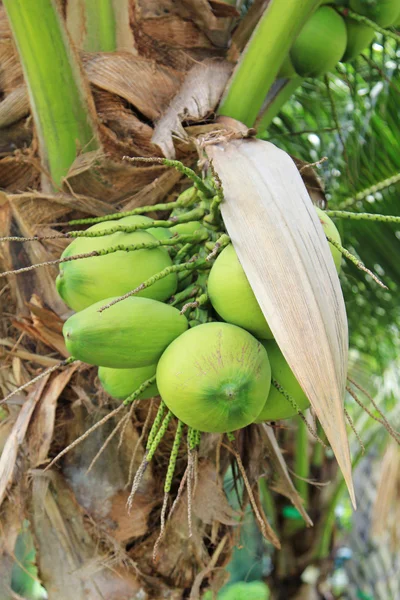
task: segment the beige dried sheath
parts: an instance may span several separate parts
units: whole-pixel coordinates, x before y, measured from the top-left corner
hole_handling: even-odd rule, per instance
[[[306,188],[295,165],[289,156],[269,142],[253,139],[242,139],[209,146],[206,151],[222,181],[224,198],[221,208],[226,227],[250,283],[278,344],[315,410],[335,454],[347,484],[352,501],[355,506],[350,456],[343,409],[347,373],[348,337],[347,319],[341,288],[326,238]]]

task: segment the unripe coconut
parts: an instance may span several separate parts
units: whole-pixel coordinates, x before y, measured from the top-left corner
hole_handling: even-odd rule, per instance
[[[142,385],[146,381],[156,374],[156,364],[149,366],[131,369],[126,369],[99,367],[98,374],[100,382],[104,390],[113,398],[124,400]],[[157,383],[153,382],[137,399],[147,399],[158,395]]]
[[[345,21],[347,30],[347,43],[346,50],[342,58],[342,62],[351,61],[359,55],[365,48],[369,46],[374,38],[375,34],[374,30],[369,26],[346,17]]]
[[[271,372],[267,352],[257,340],[245,330],[227,323],[214,322],[200,325],[189,330],[174,341],[163,354],[157,366],[157,384],[161,397],[174,415],[189,426],[204,432],[230,432],[246,426],[255,420],[263,407],[269,390],[271,379]]]
[[[210,272],[208,283],[208,294],[213,307],[224,321],[242,327],[261,339],[269,339],[273,337],[272,333],[258,303],[235,251],[232,245],[228,245],[217,258]]]
[[[187,329],[188,325],[187,319],[175,308],[152,299],[129,297],[100,313],[99,309],[116,298],[109,298],[96,303],[70,317],[64,325],[63,332],[67,349],[72,356],[89,364],[115,368],[136,368],[156,364],[159,358],[167,346]]]
[[[301,410],[308,408],[310,404],[306,396],[294,375],[277,344],[274,340],[266,340],[261,342],[267,351],[271,367],[272,376],[293,398]],[[255,422],[270,421],[274,421],[289,418],[295,416],[297,412],[283,394],[278,391],[272,384],[264,406],[261,412]]]
[[[69,307],[76,311],[82,310],[95,302],[109,297],[122,295],[137,287],[143,282],[172,264],[170,256],[164,248],[157,248],[132,251],[118,251],[107,255],[76,260],[60,264],[60,273],[57,278],[56,283],[57,289],[60,295]],[[101,237],[76,238],[63,252],[62,258],[109,248],[120,245],[128,246],[133,244],[150,243],[155,241],[155,237],[145,231],[138,230],[131,233],[118,232],[114,234]],[[177,289],[177,275],[172,273],[141,292],[137,295],[162,301],[168,299]],[[104,231],[123,224],[119,221],[113,221],[103,222],[90,227],[88,231]],[[143,217],[139,217],[139,221],[143,222]],[[136,224],[131,221],[130,225]]]
[[[332,69],[342,57],[345,51],[347,38],[346,27],[343,18],[332,8],[328,6],[322,6],[315,11],[307,21],[295,41],[290,51],[290,57],[295,70],[299,75],[316,77]]]
[[[373,21],[382,27],[388,27],[396,22],[400,13],[400,5],[399,0],[350,0],[350,8],[357,13],[366,17]]]
[[[339,233],[335,225],[328,215],[324,211],[319,208],[315,206],[317,213],[324,230],[325,235],[331,238],[337,242],[341,245],[341,238]],[[342,254],[336,247],[329,243],[329,247],[334,261],[337,272],[339,273],[341,269],[341,264]]]

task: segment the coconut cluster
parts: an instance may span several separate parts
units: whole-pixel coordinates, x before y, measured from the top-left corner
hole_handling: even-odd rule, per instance
[[[99,381],[106,392],[114,398],[126,401],[133,397],[143,400],[159,394],[169,410],[181,421],[195,430],[207,432],[230,432],[256,422],[284,419],[309,406],[309,402],[273,337],[273,333],[261,310],[232,244],[224,229],[214,190],[204,193],[193,187],[181,194],[167,220],[154,220],[142,215],[115,216],[76,233],[76,238],[64,251],[57,281],[58,293],[75,313],[66,321],[63,331],[67,348],[73,357],[98,367]],[[322,226],[327,236],[340,244],[340,235],[328,216],[316,208]],[[335,246],[331,245],[332,258],[339,272],[341,255]],[[281,392],[282,387],[293,400],[292,405]]]
[[[339,0],[335,1],[325,0],[319,8],[312,14],[304,25],[289,52],[280,71],[280,77],[317,77],[333,69],[338,62],[348,62],[353,60],[372,42],[375,32],[373,27],[350,16],[338,11],[337,7],[347,7],[362,17],[365,17],[380,27],[389,27],[400,22],[400,0]]]

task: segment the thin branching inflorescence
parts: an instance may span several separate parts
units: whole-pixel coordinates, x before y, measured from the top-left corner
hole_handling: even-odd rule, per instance
[[[365,448],[363,443],[355,427],[354,423],[349,414],[346,408],[344,408],[344,413],[347,420],[360,446],[363,455],[365,452]]]
[[[10,236],[0,238],[0,242],[22,242],[42,241],[58,239],[95,238],[103,237],[117,233],[132,233],[145,230],[149,228],[170,228],[176,225],[194,221],[200,221],[206,213],[204,208],[199,207],[178,216],[172,217],[168,220],[160,220],[154,219],[143,223],[139,223],[132,225],[116,225],[107,229],[94,231],[89,229],[85,230],[75,230],[68,232],[50,235],[26,237]]]
[[[145,454],[141,464],[138,469],[134,478],[130,494],[127,503],[129,513],[130,512],[135,494],[136,494],[148,465],[151,461],[160,443],[166,432],[173,415],[169,410],[162,421],[158,431],[156,431],[155,424],[157,425],[162,418],[165,408],[164,403],[161,403],[156,418],[149,436]]]
[[[165,532],[166,516],[168,501],[174,474],[179,451],[183,435],[184,424],[182,421],[178,421],[177,429],[173,445],[171,452],[164,485],[164,495],[160,521],[160,532],[153,549],[153,561],[156,561],[159,547]]]
[[[335,9],[343,15],[368,26],[377,32],[385,36],[395,40],[398,44],[400,41],[400,35],[389,29],[385,29],[373,21],[362,15],[354,11],[349,8],[345,8],[337,6]]]
[[[370,213],[360,213],[348,211],[336,210],[326,210],[325,212],[329,217],[334,218],[346,219],[355,220],[363,220],[375,222],[392,223],[396,224],[400,223],[400,217],[398,216],[386,215]],[[400,181],[400,175],[399,178]]]
[[[174,265],[167,267],[141,284],[133,290],[130,291],[106,304],[98,309],[100,313],[118,303],[132,296],[149,287],[158,281],[166,277],[172,273],[176,273],[184,271],[191,271],[197,269],[204,269],[211,268],[211,266],[207,265],[206,259],[196,259],[193,261],[189,261],[178,265]]]
[[[0,401],[0,405],[8,402],[12,397],[28,388],[29,387],[57,370],[73,363],[73,362],[77,362],[77,359],[73,357],[67,358],[54,365],[45,370],[37,376],[32,379],[14,390],[6,396]]]
[[[151,157],[133,157],[123,156],[123,160],[126,160],[130,162],[155,163],[162,164],[166,166],[174,168],[187,177],[193,181],[194,185],[198,190],[202,192],[208,197],[214,195],[215,191],[209,188],[203,180],[203,179],[196,174],[193,170],[186,166],[181,162],[177,160],[173,160],[165,158]]]
[[[18,269],[0,273],[0,278],[12,275],[16,275],[31,271],[42,267],[51,266],[89,258],[104,256],[118,252],[132,252],[145,249],[149,250],[161,247],[167,247],[189,242],[190,244],[199,243],[209,238],[205,231],[200,231],[192,234],[184,234],[175,236],[168,239],[156,240],[153,242],[144,242],[130,245],[122,244],[117,245],[110,248],[105,248],[98,250],[94,250],[90,252],[73,255],[66,257],[43,262]]]
[[[330,236],[326,236],[327,240],[336,248],[341,252],[343,256],[355,265],[358,269],[363,271],[369,275],[378,285],[385,289],[388,289],[388,287],[369,269],[355,256],[352,254],[339,243]]]
[[[381,416],[383,418],[376,417],[365,405],[359,398],[355,391],[348,386],[347,385],[346,389],[349,394],[364,411],[374,420],[382,425],[387,431],[392,438],[400,445],[400,434],[394,430],[381,411],[377,407],[375,402],[372,403]],[[370,399],[372,397],[368,396]]]
[[[311,426],[308,422],[301,410],[294,399],[280,384],[276,379],[272,379],[272,384],[285,398],[291,405],[298,415],[304,422],[309,432],[315,440],[319,442],[324,448],[328,448],[327,447],[323,440],[319,437],[317,433]]]

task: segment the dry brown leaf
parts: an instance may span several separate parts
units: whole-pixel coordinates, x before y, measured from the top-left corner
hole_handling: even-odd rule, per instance
[[[322,180],[318,175],[316,170],[308,163],[295,157],[291,156],[298,169],[309,194],[313,202],[323,209],[326,205],[325,188]]]
[[[274,474],[274,479],[270,487],[274,490],[288,498],[297,509],[302,516],[308,526],[314,525],[312,521],[304,508],[302,499],[295,487],[290,477],[285,461],[274,434],[273,429],[265,424],[261,424],[260,429],[264,443],[268,453],[268,458]]]
[[[8,489],[13,481],[13,476],[19,449],[24,440],[33,412],[41,396],[48,379],[48,377],[44,377],[31,391],[21,409],[11,432],[8,438],[0,458],[0,505],[2,504]]]
[[[100,549],[99,539],[95,535],[95,530],[91,531],[83,510],[79,509],[71,491],[59,475],[39,472],[33,472],[32,523],[36,542],[39,571],[50,600],[88,600],[88,598],[107,598],[107,600],[121,600],[141,596],[145,600],[149,599],[137,578],[126,569],[114,564],[108,565],[110,558],[105,550]],[[128,558],[121,548],[120,561]]]
[[[13,40],[5,37],[0,37],[0,89],[4,94],[8,94],[14,89],[23,83],[23,76],[21,64],[19,60]]]
[[[240,13],[236,7],[232,4],[227,3],[225,0],[209,0],[209,4],[212,10],[213,14],[217,17],[223,17],[236,18],[240,17]]]
[[[74,162],[70,169],[67,178],[69,184],[64,186],[73,190],[75,194],[82,194],[94,197],[107,198],[108,202],[113,203],[121,202],[127,197],[141,191],[145,186],[150,184],[169,168],[162,165],[151,165],[144,167],[139,167],[125,161],[117,163],[104,157],[101,152],[81,154]]]
[[[212,44],[206,35],[196,27],[194,23],[188,20],[184,20],[177,16],[171,15],[160,19],[154,19],[142,21],[141,25],[141,29],[144,34],[162,43],[169,44],[173,41],[174,47],[186,49],[190,50],[194,48],[213,48]]]
[[[83,195],[57,194],[45,194],[38,192],[25,192],[20,194],[8,194],[8,198],[11,204],[17,207],[20,214],[24,214],[24,219],[34,225],[49,223],[54,223],[59,218],[74,210],[78,211],[85,215],[96,216],[102,216],[110,213],[112,208],[109,204],[99,199]]]
[[[24,155],[13,156],[6,156],[0,160],[0,187],[7,191],[16,193],[26,189],[30,189],[38,187],[40,179],[40,172],[34,164],[28,159],[25,159]],[[30,131],[18,127],[17,136],[21,136],[22,141],[16,141],[13,135],[11,140],[7,140],[7,135],[3,136],[3,131],[0,144],[6,143],[7,147],[0,148],[4,153],[13,153],[16,147],[21,145],[30,144],[32,140],[32,136]],[[8,132],[14,129],[12,126],[5,131]]]
[[[128,514],[126,504],[130,490],[126,485],[128,480],[131,455],[140,435],[129,420],[125,431],[122,444],[118,449],[119,433],[112,439],[89,472],[87,472],[93,459],[102,447],[121,417],[111,420],[92,434],[73,450],[66,454],[63,464],[64,474],[79,503],[111,537],[127,540],[143,535],[147,529],[147,518],[154,505],[148,499],[156,496],[151,465],[147,469],[139,490],[134,499],[131,514]],[[66,429],[65,447],[111,410],[98,410],[93,414],[87,415],[86,409],[77,405],[74,409],[75,417],[72,423],[68,423]],[[143,458],[143,448],[140,447],[135,460],[135,472]],[[121,413],[123,418],[126,413]]]
[[[33,294],[38,294],[46,304],[54,310],[57,314],[62,314],[66,311],[66,307],[57,293],[55,286],[55,280],[58,270],[54,267],[44,267],[39,270],[26,273],[21,276],[15,276],[11,275],[10,278],[17,277],[15,284],[17,286],[19,296],[23,301],[21,310],[25,310],[25,302],[29,302]],[[46,250],[40,242],[35,241],[24,244],[9,243],[9,252],[13,268],[17,268],[47,261],[53,258]],[[26,219],[25,212],[20,210],[16,203],[10,204],[13,219],[10,226],[10,235],[21,235],[25,237],[30,237],[36,233],[30,221]]]
[[[153,205],[157,203],[165,202],[169,193],[171,192],[183,175],[174,169],[169,169],[156,178],[139,192],[132,197],[128,197],[123,201],[122,206],[124,211],[128,211],[140,206]]]
[[[17,357],[23,360],[47,367],[53,366],[59,363],[59,359],[54,359],[50,357],[44,356],[40,354],[36,354],[19,348],[15,349],[15,340],[10,339],[6,339],[0,338],[0,346],[10,348],[10,351],[5,350],[8,355],[13,357]]]
[[[209,146],[207,151],[222,181],[225,199],[221,206],[224,222],[259,304],[286,359],[313,406],[335,454],[347,484],[351,499],[355,505],[350,455],[343,409],[347,372],[348,338],[347,320],[342,292],[332,257],[320,222],[297,168],[287,154],[268,142],[254,139],[243,139]]]
[[[53,436],[57,403],[60,396],[70,380],[72,376],[79,367],[79,363],[71,365],[58,374],[52,376],[37,405],[34,412],[31,425],[29,429],[28,442],[28,448],[31,468],[41,465],[47,460],[48,454]]]
[[[26,87],[24,84],[14,89],[7,95],[4,98],[0,103],[0,128],[7,127],[24,117],[28,114],[30,109],[29,100]]]
[[[48,309],[44,308],[40,300],[37,295],[32,295],[31,302],[26,304],[31,311],[30,320],[26,317],[16,318],[12,320],[13,325],[18,329],[26,334],[33,339],[41,341],[47,346],[54,349],[65,358],[69,356],[62,333],[63,321],[56,313]]]
[[[127,52],[114,52],[112,53],[89,54],[83,55],[85,72],[90,82],[98,87],[122,97],[130,103],[145,116],[153,120],[159,117],[161,113],[168,105],[180,84],[180,79],[174,71],[147,59],[137,57]]]
[[[225,494],[218,481],[214,465],[210,462],[206,460],[202,460],[199,464],[198,469],[198,482],[193,501],[193,513],[204,523],[211,524],[215,521],[227,525],[236,525],[235,516],[238,516],[229,504]]]
[[[226,48],[229,38],[232,25],[232,17],[237,17],[238,14],[234,6],[230,6],[226,3],[216,1],[212,7],[207,0],[181,0],[181,4],[189,12],[189,17],[212,42],[217,47],[222,48]],[[225,9],[221,10],[222,4],[225,4]]]
[[[173,140],[173,136],[183,139],[188,139],[181,121],[200,121],[211,115],[215,109],[224,89],[232,69],[232,65],[225,61],[206,61],[203,63],[195,66],[188,74],[179,92],[171,102],[167,110],[155,127],[152,141],[161,148],[165,156],[171,158],[175,157],[175,152]]]
[[[241,53],[244,49],[250,38],[261,17],[271,0],[254,0],[248,11],[244,17],[239,23],[232,36],[227,58],[236,63],[239,58]]]

